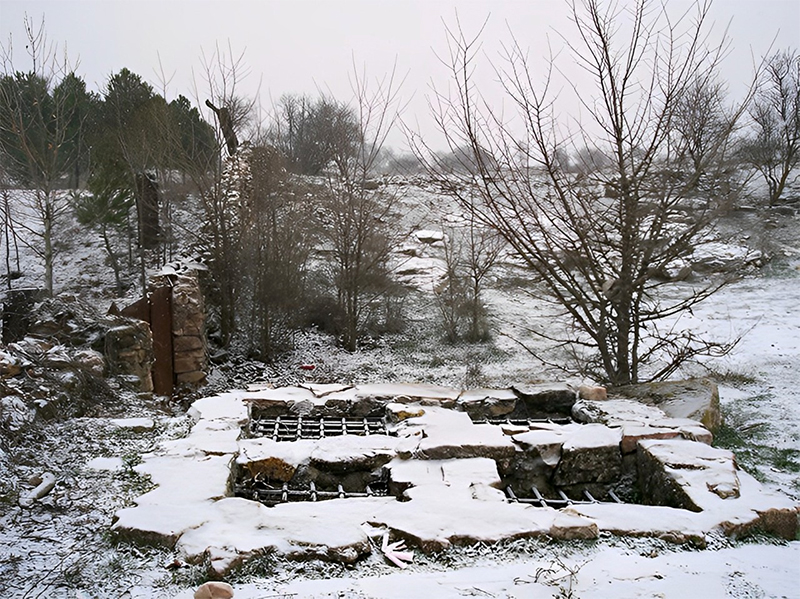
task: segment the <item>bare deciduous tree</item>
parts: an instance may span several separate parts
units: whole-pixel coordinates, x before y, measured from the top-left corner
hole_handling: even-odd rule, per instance
[[[241,250],[242,262],[248,266],[243,269],[238,312],[245,316],[241,327],[246,336],[249,353],[266,360],[272,360],[278,352],[291,346],[293,330],[299,325],[304,311],[307,270],[314,239],[314,205],[301,193],[286,171],[284,158],[273,147],[258,146],[248,149],[251,177],[250,197],[242,209],[242,226]]]
[[[769,204],[774,205],[780,198],[792,172],[800,163],[800,54],[795,50],[785,50],[775,54],[767,61],[750,112],[755,132],[754,137],[745,142],[744,157],[763,177],[768,186]]]
[[[246,193],[250,175],[249,168],[238,152],[223,159],[222,148],[226,145],[225,134],[211,109],[206,112],[205,121],[216,124],[216,151],[206,153],[207,159],[197,161],[186,155],[182,168],[189,176],[197,190],[204,212],[202,234],[196,241],[207,251],[212,283],[211,302],[218,313],[221,340],[224,346],[231,341],[237,328],[236,311],[241,279],[241,243],[243,222],[241,218],[241,201]],[[225,53],[218,46],[210,56],[203,54],[201,77],[202,94],[196,80],[194,93],[196,106],[205,106],[205,99],[209,99],[214,106],[226,108],[230,123],[238,142],[249,141],[248,129],[256,103],[255,99],[244,99],[238,94],[242,81],[249,73],[243,53],[236,55],[230,46]]]
[[[342,345],[350,351],[354,351],[366,321],[379,303],[394,287],[389,268],[390,254],[399,239],[396,210],[396,197],[382,189],[376,189],[368,183],[384,142],[399,113],[397,105],[398,84],[394,69],[387,78],[379,82],[374,90],[369,90],[364,77],[354,76],[355,118],[356,128],[343,127],[337,128],[339,138],[331,140],[332,156],[336,171],[329,175],[327,189],[322,203],[323,223],[321,234],[330,247],[332,260],[332,279],[341,316],[340,335]]]
[[[460,227],[449,227],[444,244],[446,272],[443,282],[435,288],[436,302],[443,320],[445,335],[450,344],[463,339],[472,342],[486,341],[490,335],[487,311],[482,298],[487,276],[495,264],[505,244],[502,238],[495,230],[482,225],[475,220],[474,212],[469,211],[466,223]]]
[[[66,94],[52,93],[59,82],[72,75],[72,69],[65,58],[59,55],[56,47],[49,45],[44,28],[44,22],[37,28],[31,19],[25,18],[26,42],[25,47],[31,61],[31,70],[26,73],[15,69],[12,45],[0,46],[3,73],[0,77],[0,154],[10,175],[19,183],[30,188],[31,193],[27,195],[24,208],[30,214],[16,214],[18,228],[27,232],[21,238],[44,263],[44,287],[50,295],[54,291],[54,264],[57,251],[55,230],[58,219],[68,208],[66,196],[58,191],[58,182],[69,164],[66,149],[76,134],[74,114],[76,109]]]
[[[675,126],[687,102],[697,73],[713,73],[724,52],[724,46],[707,47],[705,29],[710,6],[703,1],[677,21],[670,18],[666,6],[639,0],[630,7],[594,0],[576,1],[570,4],[577,42],[567,46],[594,83],[594,89],[574,89],[591,124],[570,133],[555,114],[552,88],[555,66],[553,58],[540,85],[523,48],[515,40],[507,50],[505,64],[496,70],[506,97],[517,110],[511,122],[481,99],[472,78],[479,43],[458,31],[450,33],[454,93],[435,98],[436,118],[452,150],[469,147],[469,163],[462,169],[446,169],[418,142],[418,153],[427,158],[431,173],[482,223],[495,229],[536,276],[570,324],[560,333],[541,331],[547,338],[580,354],[582,372],[614,386],[667,376],[692,356],[725,352],[726,345],[706,341],[674,324],[675,318],[719,289],[724,281],[715,280],[680,292],[673,287],[665,294],[665,275],[676,262],[688,258],[726,207],[727,197],[697,197],[699,177],[722,170],[733,130],[744,106],[730,110],[723,129],[705,150],[700,172],[683,171],[691,156],[686,142],[675,134]],[[565,169],[563,157],[587,146],[595,158],[583,178]]]

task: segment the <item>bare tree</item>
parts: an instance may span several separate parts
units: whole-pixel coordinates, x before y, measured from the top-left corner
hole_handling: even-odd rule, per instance
[[[249,74],[243,53],[235,54],[229,45],[226,53],[217,46],[210,55],[202,54],[200,80],[193,83],[196,106],[208,106],[204,101],[209,98],[211,106],[225,108],[230,129],[227,133],[229,139],[232,133],[236,139],[235,149],[225,139],[226,134],[213,111],[206,112],[205,121],[217,124],[215,151],[208,153],[209,159],[193,160],[187,155],[182,167],[193,183],[201,200],[204,217],[202,230],[196,241],[206,251],[213,284],[211,290],[211,301],[218,313],[221,340],[224,346],[230,344],[237,327],[236,308],[239,296],[241,278],[242,200],[246,197],[251,174],[247,160],[243,160],[238,146],[249,139],[249,129],[256,103],[256,99],[242,99],[239,91],[242,81]],[[222,154],[223,145],[236,151],[224,158]]]
[[[256,146],[248,150],[251,178],[250,196],[242,208],[242,230],[241,249],[242,261],[249,266],[242,270],[242,282],[237,311],[244,316],[242,326],[249,353],[270,361],[281,351],[291,347],[294,329],[299,326],[304,312],[308,264],[315,239],[315,207],[287,173],[284,159],[276,149],[264,146]]]
[[[689,83],[677,103],[673,127],[679,138],[675,143],[686,157],[690,172],[703,173],[706,169],[706,160],[717,160],[716,149],[720,142],[720,137],[728,136],[730,128],[728,123],[725,105],[725,87],[714,78],[715,71],[695,74],[693,81]]]
[[[670,18],[666,6],[639,0],[630,8],[597,0],[576,1],[569,4],[578,42],[568,45],[578,63],[594,82],[594,90],[574,89],[591,123],[571,133],[556,119],[552,86],[556,67],[551,57],[545,80],[539,86],[525,52],[516,40],[507,49],[504,66],[496,69],[507,100],[517,109],[512,123],[482,100],[472,79],[479,40],[466,38],[461,31],[449,32],[454,93],[435,98],[436,118],[452,150],[469,147],[469,163],[462,169],[444,169],[417,140],[417,152],[427,158],[430,171],[477,220],[497,231],[521,260],[531,269],[570,324],[560,333],[556,330],[540,331],[543,336],[580,354],[583,372],[615,386],[668,376],[693,356],[725,352],[726,345],[708,342],[674,324],[678,316],[719,289],[724,281],[713,280],[680,293],[674,288],[664,293],[664,274],[677,262],[690,256],[725,208],[729,197],[697,197],[698,178],[723,168],[733,128],[745,107],[732,109],[722,130],[705,151],[701,172],[682,173],[690,153],[687,145],[673,130],[697,74],[715,71],[726,46],[707,47],[705,29],[710,6],[703,1],[677,21]],[[588,176],[580,177],[564,169],[563,158],[586,146],[595,163],[587,166]]]
[[[800,163],[800,54],[795,50],[784,50],[773,55],[766,63],[750,112],[755,132],[754,136],[745,142],[744,157],[764,178],[768,187],[768,199],[770,207],[779,200],[792,173]]]
[[[0,80],[0,154],[11,177],[32,191],[26,195],[23,208],[30,214],[16,214],[17,228],[27,233],[20,237],[44,263],[44,287],[50,295],[54,291],[54,264],[57,251],[55,241],[57,220],[68,207],[66,196],[58,191],[58,182],[68,166],[67,153],[61,150],[68,147],[76,131],[74,127],[74,107],[66,94],[53,94],[58,81],[71,75],[72,70],[65,57],[60,56],[54,46],[49,45],[44,28],[44,21],[37,29],[31,19],[25,18],[26,42],[25,48],[33,65],[27,74],[15,68],[12,45],[0,46],[0,58],[3,70]]]
[[[285,95],[279,100],[275,116],[269,132],[269,140],[286,158],[289,169],[296,173],[308,175],[318,175],[333,161],[342,156],[350,156],[355,153],[359,130],[354,114],[346,104],[338,102],[333,98],[325,96],[314,99],[305,96]]]
[[[391,252],[399,240],[395,196],[381,188],[376,189],[368,183],[387,135],[398,117],[398,84],[394,70],[371,91],[366,84],[365,77],[354,76],[355,105],[353,114],[355,127],[337,127],[338,138],[331,140],[332,158],[336,171],[330,174],[322,206],[322,236],[331,249],[333,282],[338,306],[342,319],[340,330],[341,344],[350,351],[355,351],[365,323],[380,303],[394,288],[389,267]]]
[[[474,215],[474,211],[470,211],[464,226],[448,228],[444,244],[446,269],[444,281],[435,288],[437,304],[443,320],[446,339],[452,344],[463,338],[470,342],[488,341],[490,333],[486,307],[482,299],[487,277],[505,246],[504,240],[496,231],[477,222]]]

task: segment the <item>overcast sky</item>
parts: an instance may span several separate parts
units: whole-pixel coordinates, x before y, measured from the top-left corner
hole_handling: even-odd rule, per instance
[[[141,75],[161,91],[161,69],[168,80],[168,98],[182,93],[194,100],[193,71],[204,100],[201,55],[211,56],[217,44],[226,52],[230,44],[235,56],[243,53],[250,72],[239,91],[252,96],[260,88],[261,103],[267,108],[284,93],[316,93],[319,88],[345,100],[351,96],[348,78],[355,64],[373,78],[388,72],[396,61],[398,73],[406,77],[401,96],[409,101],[404,118],[409,125],[427,134],[432,130],[426,103],[432,85],[447,87],[447,72],[436,57],[447,53],[445,25],[454,25],[456,13],[466,34],[474,34],[489,17],[482,39],[486,57],[496,58],[501,40],[508,40],[510,29],[534,57],[545,53],[549,44],[557,51],[564,44],[560,36],[571,37],[573,29],[567,18],[567,3],[563,0],[472,0],[459,2],[439,0],[253,0],[249,1],[225,0],[0,0],[0,39],[5,46],[12,36],[16,69],[30,68],[24,49],[23,17],[26,13],[38,23],[44,15],[49,41],[65,45],[70,59],[79,60],[78,72],[92,90],[100,91],[110,75],[125,67]],[[753,59],[773,48],[799,47],[800,43],[800,0],[716,0],[711,11],[718,37],[728,25],[732,47],[721,74],[730,81],[733,93],[752,73]],[[493,85],[491,69],[480,70],[478,83],[488,91]],[[688,0],[665,0],[672,9],[688,6]],[[566,73],[570,73],[569,56],[559,55]]]

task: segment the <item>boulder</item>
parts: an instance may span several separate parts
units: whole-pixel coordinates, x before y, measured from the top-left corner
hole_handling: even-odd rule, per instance
[[[600,386],[582,385],[578,387],[577,393],[580,399],[595,401],[603,401],[607,399],[607,388]]]
[[[231,585],[223,582],[211,581],[203,584],[194,592],[194,599],[230,599],[234,597],[234,592]]]

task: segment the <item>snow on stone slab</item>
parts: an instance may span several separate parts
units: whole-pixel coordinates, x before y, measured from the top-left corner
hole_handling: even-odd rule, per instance
[[[409,460],[395,459],[387,465],[392,483],[401,489],[416,487],[436,486],[467,490],[473,485],[484,485],[494,487],[499,487],[502,481],[498,473],[496,461],[486,458],[472,458],[468,459],[444,460]]]
[[[714,497],[725,499],[734,498],[740,495],[739,481],[733,454],[729,451],[686,440],[641,440],[639,444],[638,464],[643,496],[649,502],[661,501],[667,504],[697,511],[701,511],[715,505]]]
[[[595,449],[618,445],[621,440],[621,432],[622,431],[597,424],[587,424],[572,430],[568,436],[563,447],[564,451],[575,450]]]
[[[671,439],[681,436],[681,431],[671,428],[665,428],[635,424],[626,424],[622,426],[621,451],[626,454],[636,451],[638,442],[645,439]]]
[[[518,400],[516,394],[510,389],[476,389],[463,392],[458,399],[458,406],[464,411],[470,413],[474,412],[478,413],[483,417],[495,418],[504,416],[512,412],[515,408]]]
[[[461,393],[458,389],[434,385],[407,383],[385,383],[381,384],[374,384],[360,385],[354,388],[356,398],[366,398],[387,399],[403,403],[425,400],[432,400],[440,402],[456,402]]]
[[[515,401],[517,398],[516,394],[510,389],[472,389],[463,391],[459,398],[459,403],[468,403],[477,401],[492,400],[499,400],[503,401],[510,400]]]
[[[598,423],[615,427],[627,424],[642,424],[651,423],[655,420],[663,420],[667,418],[665,413],[657,407],[644,404],[635,400],[623,399],[612,399],[601,401],[593,401],[580,399],[576,402],[572,409],[572,415],[575,420],[586,423]]]
[[[85,468],[101,471],[114,471],[121,470],[125,467],[122,458],[116,457],[98,457],[88,461]]]
[[[713,441],[713,434],[708,429],[701,425],[697,424],[689,426],[680,426],[678,430],[682,437],[689,440],[711,445]]]
[[[136,466],[135,470],[141,474],[149,475],[156,488],[136,499],[137,505],[169,504],[219,499],[229,494],[230,465],[232,460],[231,456],[207,456],[188,459],[182,456],[163,455],[165,456],[146,456],[144,462]]]
[[[687,510],[663,506],[650,506],[630,504],[597,503],[593,504],[573,504],[562,511],[589,518],[596,523],[600,531],[607,532],[618,536],[653,537],[677,543],[692,542],[701,547],[706,544],[705,535],[708,530],[708,523],[696,513]]]
[[[123,418],[121,419],[114,419],[108,420],[111,424],[119,428],[132,430],[137,432],[141,432],[151,430],[155,427],[155,423],[153,419],[149,418]]]
[[[525,451],[538,453],[544,463],[548,466],[553,467],[557,466],[561,458],[562,447],[569,435],[567,431],[547,430],[536,430],[518,434],[513,436],[513,440]]]
[[[478,501],[459,489],[437,493],[432,486],[410,489],[411,501],[387,504],[371,523],[389,528],[395,536],[403,539],[426,552],[443,550],[452,545],[482,542],[490,543],[549,534],[559,515],[556,510],[495,501]],[[589,539],[597,536],[596,524],[584,518],[576,517],[571,520],[575,535],[579,534],[577,528]]]
[[[249,402],[274,403],[289,406],[302,401],[313,401],[317,398],[313,391],[308,388],[297,386],[291,386],[287,387],[282,387],[258,390],[243,394],[243,399]]]
[[[172,547],[184,532],[199,526],[204,522],[214,518],[216,514],[211,501],[187,502],[179,500],[177,503],[171,504],[162,503],[153,505],[141,505],[136,507],[123,509],[116,512],[112,531],[124,537],[141,543],[161,545]]]
[[[267,478],[285,482],[290,481],[298,466],[308,463],[317,443],[311,440],[300,440],[292,442],[279,442],[265,438],[239,440],[239,454],[236,459],[236,464],[247,470],[252,477],[259,473]]]
[[[315,443],[315,447],[312,451],[310,461],[315,467],[329,471],[374,470],[385,464],[395,457],[398,439],[385,435],[341,435],[343,436],[327,437],[319,440]]]
[[[430,485],[444,485],[444,475],[442,471],[442,460],[411,460],[395,459],[386,466],[390,472],[390,478],[393,484],[403,488],[416,487]]]
[[[498,472],[496,461],[486,458],[469,458],[471,459],[448,460],[442,461],[441,466],[444,483],[451,487],[469,487],[474,484],[481,484],[497,488],[502,487],[502,481]]]
[[[414,432],[414,426],[424,427],[424,435],[417,448],[417,457],[424,459],[440,459],[486,457],[494,459],[513,456],[515,452],[514,444],[502,431],[499,427],[491,425],[475,425],[466,413],[439,408],[430,407],[423,416],[405,421],[409,425],[404,429],[398,428],[398,434],[405,435]]]
[[[190,561],[209,559],[214,572],[221,575],[240,565],[253,554],[277,551],[281,554],[300,559],[314,558],[347,563],[353,562],[371,552],[371,544],[361,524],[371,517],[372,510],[393,499],[378,498],[367,500],[352,499],[344,500],[332,500],[314,503],[288,503],[268,508],[259,503],[240,498],[226,498],[213,504],[213,517],[182,535],[176,548]]]
[[[247,407],[242,400],[243,393],[231,393],[225,393],[200,399],[194,402],[188,410],[188,414],[196,421],[203,419],[211,420],[228,419],[243,425],[249,420]]]

